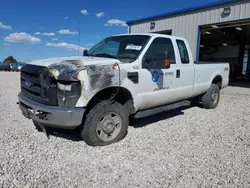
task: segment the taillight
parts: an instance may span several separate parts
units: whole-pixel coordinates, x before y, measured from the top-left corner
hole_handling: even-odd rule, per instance
[[[228,79],[230,79],[230,66],[228,67],[224,67],[224,71],[227,72],[228,72]]]

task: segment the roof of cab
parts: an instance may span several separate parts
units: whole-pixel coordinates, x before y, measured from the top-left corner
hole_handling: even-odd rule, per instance
[[[201,6],[190,7],[190,8],[180,10],[156,15],[144,18],[134,20],[130,21],[126,21],[127,25],[133,25],[131,24],[142,22],[156,19],[165,17],[176,16],[182,14],[196,11],[200,10],[214,7],[218,6],[225,5],[236,2],[240,2],[240,1],[244,2],[246,0],[221,0],[221,1],[213,3],[206,4]]]

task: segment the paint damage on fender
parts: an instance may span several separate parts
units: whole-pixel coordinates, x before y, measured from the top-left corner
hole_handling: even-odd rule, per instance
[[[67,60],[53,64],[49,66],[48,65],[48,70],[51,76],[55,78],[57,80],[71,81],[75,81],[78,80],[74,78],[74,74],[79,71],[84,70],[85,68],[83,61],[77,60]]]
[[[79,81],[81,86],[81,95],[75,107],[79,107],[87,105],[88,101],[98,92],[103,89],[109,87],[122,85],[123,81],[127,76],[127,71],[118,69],[118,66],[114,66],[114,63],[106,65],[97,64],[95,65],[85,65],[83,61],[77,60],[68,60],[53,64],[48,67],[49,74],[57,80],[60,81],[66,81],[71,82]]]
[[[82,106],[86,105],[91,98],[98,92],[103,89],[106,88],[113,86],[117,86],[122,85],[122,84],[124,80],[127,76],[127,72],[123,70],[119,71],[117,67],[113,69],[113,65],[90,65],[92,66],[87,66],[86,70],[81,71],[77,73],[77,78],[81,81],[82,89],[82,94],[79,100],[78,101],[77,106]]]

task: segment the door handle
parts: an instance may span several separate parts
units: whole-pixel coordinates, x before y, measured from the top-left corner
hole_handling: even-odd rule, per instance
[[[176,71],[176,78],[180,78],[180,70],[178,68]]]

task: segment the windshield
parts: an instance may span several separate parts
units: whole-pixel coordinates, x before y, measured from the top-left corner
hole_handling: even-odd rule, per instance
[[[88,55],[91,56],[100,57],[115,58],[126,63],[128,63],[132,62],[136,60],[147,43],[148,41],[150,36],[144,35],[126,35],[122,36],[119,36],[109,37],[100,42],[92,48],[89,50]]]

